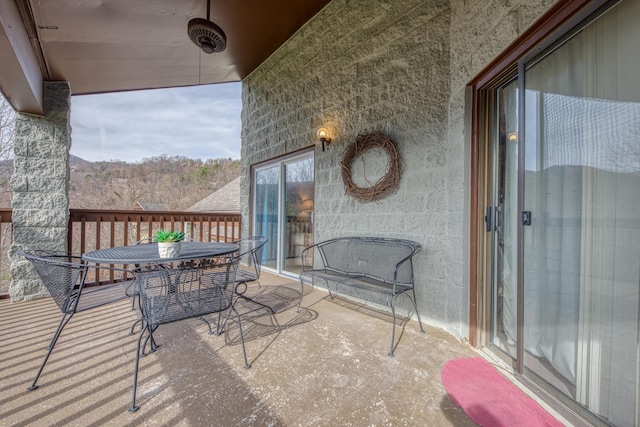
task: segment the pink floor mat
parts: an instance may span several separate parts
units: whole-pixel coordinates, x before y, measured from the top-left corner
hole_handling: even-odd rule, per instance
[[[554,427],[563,425],[542,408],[536,401],[529,397],[503,376],[498,371],[481,357],[456,359],[448,361],[443,367],[441,375],[442,383],[453,401],[464,410],[469,417],[480,426],[487,427]]]

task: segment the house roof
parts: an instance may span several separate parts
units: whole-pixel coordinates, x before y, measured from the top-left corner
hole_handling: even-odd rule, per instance
[[[221,188],[195,204],[187,209],[187,211],[210,212],[240,212],[240,177],[238,177]]]
[[[211,2],[210,20],[222,28],[227,38],[227,49],[220,53],[205,54],[187,36],[187,24],[193,18],[207,18],[207,0],[156,0],[152,1],[112,0],[65,1],[53,0],[4,0],[0,4],[0,86],[4,95],[18,111],[43,114],[43,81],[69,81],[72,95],[182,86],[238,81],[246,77],[327,4],[331,0],[216,0]]]

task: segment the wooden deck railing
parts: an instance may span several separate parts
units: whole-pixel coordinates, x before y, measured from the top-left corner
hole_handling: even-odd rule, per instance
[[[218,213],[162,211],[70,209],[68,244],[69,251],[73,253],[82,253],[98,249],[133,244],[138,241],[153,236],[158,229],[179,230],[184,232],[188,239],[196,241],[214,241],[229,242],[240,239],[241,233],[241,213]],[[6,294],[11,280],[9,271],[10,265],[7,254],[13,238],[12,209],[2,208],[0,212],[0,294]]]
[[[240,213],[211,213],[193,212],[122,210],[101,210],[71,209],[69,226],[68,247],[72,253],[82,253],[97,249],[133,244],[138,241],[153,236],[158,229],[179,230],[184,232],[188,239],[196,241],[215,241],[230,242],[240,238]]]

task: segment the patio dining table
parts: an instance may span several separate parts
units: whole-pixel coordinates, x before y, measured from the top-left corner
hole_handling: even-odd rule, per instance
[[[101,264],[134,264],[138,265],[149,264],[163,264],[174,261],[185,261],[203,259],[231,254],[240,248],[237,244],[214,242],[182,242],[180,256],[169,258],[160,258],[158,250],[157,243],[107,248],[88,252],[82,255],[83,260],[90,263]]]
[[[137,412],[136,397],[138,380],[139,358],[145,354],[146,345],[150,345],[150,351],[154,351],[158,346],[154,338],[154,331],[160,325],[196,317],[206,323],[210,334],[214,333],[209,322],[202,316],[218,313],[218,326],[215,333],[221,332],[220,323],[222,312],[228,309],[238,317],[238,325],[243,352],[245,368],[250,367],[247,358],[241,326],[240,317],[234,306],[233,289],[227,289],[227,285],[234,282],[238,259],[234,257],[209,261],[215,258],[231,254],[239,251],[239,245],[235,244],[214,242],[182,242],[179,256],[172,257],[160,257],[157,243],[107,248],[86,253],[81,257],[86,263],[136,265],[135,277],[127,289],[130,296],[138,298],[138,305],[141,316],[131,327],[132,334],[136,325],[140,325],[140,332],[137,343],[132,400],[129,413]]]

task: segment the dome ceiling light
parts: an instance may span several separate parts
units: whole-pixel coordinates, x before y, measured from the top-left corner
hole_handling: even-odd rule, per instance
[[[193,18],[188,23],[188,35],[192,42],[204,52],[208,54],[217,53],[224,51],[226,47],[227,40],[224,31],[217,25],[210,21],[210,0],[207,0],[207,18]]]

